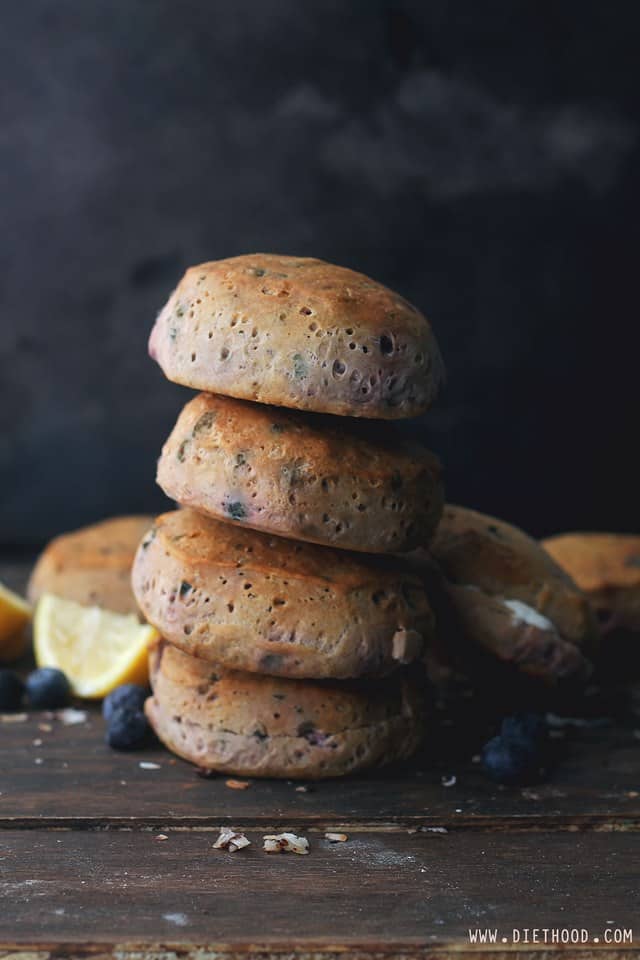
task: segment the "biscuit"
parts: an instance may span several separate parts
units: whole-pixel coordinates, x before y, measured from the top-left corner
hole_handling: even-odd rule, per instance
[[[146,618],[170,641],[186,652],[233,669],[291,677],[336,678],[383,675],[402,663],[419,659],[433,631],[433,617],[419,576],[403,570],[400,564],[266,535],[201,516],[187,508],[160,516],[139,547],[132,570],[133,591]]]
[[[437,649],[445,657],[450,653],[460,669],[470,652],[479,651],[497,663],[507,664],[526,676],[550,683],[585,680],[591,671],[590,655],[594,652],[597,628],[586,597],[535,541],[520,530],[504,522],[469,509],[446,505],[442,519],[430,546],[430,554],[438,568],[430,570],[429,588],[434,599],[438,588],[445,594],[442,610],[437,610],[439,622]]]
[[[145,712],[158,737],[171,751],[205,769],[243,776],[312,779],[339,776],[411,756],[422,739],[423,717],[421,697],[405,678],[396,677],[369,685],[290,680],[228,670],[186,654],[163,641],[150,651],[150,673],[153,696],[146,701]]]
[[[264,254],[252,254],[203,264],[189,268],[158,317],[149,340],[149,352],[170,380],[199,390],[298,409],[359,417],[394,419],[422,414],[431,406],[443,379],[444,369],[436,341],[427,319],[401,296],[360,273],[316,259]]]
[[[50,593],[86,605],[94,605],[120,613],[140,613],[131,588],[131,568],[136,549],[142,536],[153,519],[148,516],[127,516],[111,518],[57,537],[49,543],[38,559],[32,572],[27,590],[29,600],[34,604],[42,593]]]
[[[410,550],[427,543],[441,515],[443,500],[440,465],[436,457],[423,448],[399,442],[384,429],[386,425],[316,416],[204,393],[187,403],[163,449],[158,465],[158,483],[169,497],[205,514],[269,533],[346,549],[376,553]]]
[[[555,536],[542,541],[542,546],[587,595],[592,606],[600,619],[603,631],[618,628],[640,632],[640,536],[599,533],[576,533]]]

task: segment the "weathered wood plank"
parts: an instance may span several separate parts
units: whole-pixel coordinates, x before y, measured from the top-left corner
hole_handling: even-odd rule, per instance
[[[205,831],[170,832],[165,842],[155,841],[153,832],[63,832],[58,831],[6,831],[1,836],[0,888],[6,908],[0,911],[0,941],[3,945],[86,942],[99,944],[175,942],[257,952],[283,947],[292,952],[326,950],[419,952],[469,945],[468,928],[495,928],[510,941],[513,929],[567,927],[584,928],[602,944],[606,928],[632,927],[637,916],[640,875],[640,834],[449,834],[351,833],[346,843],[331,844],[316,833],[308,834],[312,850],[308,856],[268,855],[261,850],[261,833],[247,831],[253,846],[234,854],[212,850],[212,835]]]
[[[103,720],[95,710],[81,726],[64,726],[59,719],[43,720],[43,714],[31,714],[21,723],[0,723],[0,826],[49,824],[87,826],[121,824],[131,819],[149,823],[215,824],[241,819],[250,824],[275,823],[284,818],[296,823],[346,823],[444,825],[484,827],[513,819],[513,826],[600,826],[619,823],[640,826],[640,775],[638,763],[638,741],[631,730],[594,730],[576,732],[568,755],[549,783],[523,790],[499,788],[489,782],[473,763],[431,763],[429,757],[386,775],[382,772],[348,780],[308,784],[308,792],[298,792],[294,783],[254,780],[246,791],[228,789],[225,777],[202,779],[191,766],[176,759],[160,747],[126,755],[112,751],[103,743]],[[458,778],[454,786],[444,787],[440,777],[453,772]],[[142,769],[140,763],[157,763],[160,769]]]

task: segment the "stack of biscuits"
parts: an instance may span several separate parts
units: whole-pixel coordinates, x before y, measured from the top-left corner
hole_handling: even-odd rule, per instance
[[[150,353],[170,380],[200,391],[183,409],[159,459],[158,483],[181,508],[158,517],[140,543],[133,566],[132,583],[138,606],[164,639],[150,652],[151,695],[145,707],[150,721],[165,746],[200,767],[238,775],[317,778],[341,775],[410,755],[419,744],[423,728],[420,684],[414,678],[433,637],[434,623],[422,576],[395,556],[428,545],[443,512],[443,494],[439,462],[427,449],[402,441],[390,421],[422,414],[432,404],[444,374],[439,351],[427,319],[402,297],[361,274],[314,259],[251,254],[190,268],[158,317],[150,339]]]

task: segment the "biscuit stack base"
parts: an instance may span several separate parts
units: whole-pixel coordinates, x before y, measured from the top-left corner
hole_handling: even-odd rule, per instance
[[[162,452],[157,481],[184,509],[159,517],[138,548],[131,581],[140,610],[165,638],[150,652],[152,695],[145,708],[151,724],[168,749],[203,768],[239,775],[310,779],[343,775],[410,756],[423,737],[422,662],[435,625],[421,578],[387,555],[427,544],[444,506],[439,463],[426,449],[402,445],[384,424],[363,423],[424,413],[437,391],[442,371],[438,349],[426,318],[399,296],[359,274],[315,260],[257,255],[202,265],[189,270],[156,321],[149,348],[169,379],[205,392],[187,404]]]

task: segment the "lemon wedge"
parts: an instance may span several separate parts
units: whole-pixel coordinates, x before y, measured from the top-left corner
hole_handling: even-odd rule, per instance
[[[24,651],[26,644],[26,637],[25,628],[32,615],[31,607],[18,595],[0,583],[0,662],[9,662],[18,658]]]
[[[34,620],[34,648],[36,661],[39,667],[56,667],[65,673],[76,696],[90,699],[103,697],[120,684],[132,682],[145,685],[148,681],[147,653],[149,644],[159,638],[154,627],[140,623],[134,615],[123,615],[93,606],[84,606],[51,594],[44,594],[38,602]]]

